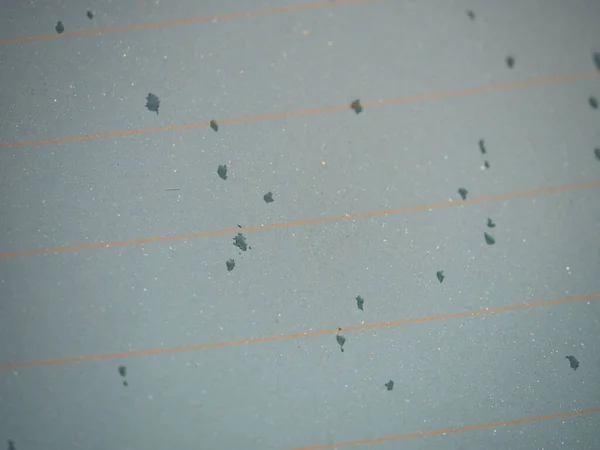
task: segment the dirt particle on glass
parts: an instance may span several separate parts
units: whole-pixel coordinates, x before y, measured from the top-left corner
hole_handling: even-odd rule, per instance
[[[458,192],[461,197],[463,201],[466,200],[468,194],[468,190],[464,188],[460,188],[459,187]]]
[[[594,151],[595,156],[599,161],[600,159],[600,148],[596,148]]]
[[[484,167],[487,169],[491,168],[490,167],[490,165],[488,161],[486,159],[484,162]]]
[[[263,197],[263,198],[266,203],[270,203],[274,201],[273,195],[272,192],[267,192]]]
[[[479,141],[479,146],[481,154],[486,154],[487,151],[484,140],[482,139],[480,140]]]
[[[356,297],[357,307],[359,309],[362,311],[364,311],[364,300],[360,295]]]
[[[8,450],[16,450],[16,445],[15,447],[14,441],[10,440],[8,440]]]
[[[216,121],[215,120],[211,120],[210,123],[210,127],[216,132],[217,132],[219,127]]]
[[[361,113],[363,110],[363,108],[361,104],[359,98],[351,103],[350,108],[357,114]]]
[[[118,373],[119,373],[121,377],[125,377],[127,373],[127,371],[126,366],[122,365],[118,367]]]
[[[600,54],[599,52],[595,52],[593,55],[593,59],[595,66],[597,70],[600,70]]]
[[[443,271],[437,271],[436,275],[439,282],[442,283],[445,278]]]
[[[580,364],[578,360],[575,356],[571,355],[570,356],[566,356],[566,359],[568,359],[570,364],[570,367],[574,370],[576,370],[579,366]]]
[[[385,386],[389,392],[390,391],[393,390],[394,384],[394,383],[391,379],[389,382],[385,383]]]
[[[218,174],[221,179],[226,180],[227,180],[227,166],[225,165],[219,165],[217,171]]]
[[[90,18],[90,21],[93,17],[94,16],[92,11],[88,10],[86,14],[89,20]]]
[[[515,59],[513,56],[509,56],[507,57],[506,58],[506,63],[507,67],[511,69],[514,67],[515,63]]]
[[[470,20],[475,20],[475,14],[472,10],[468,10],[466,13]]]
[[[489,228],[493,228],[497,225],[491,220],[493,219],[489,218],[487,220],[487,227]]]
[[[61,34],[65,31],[65,28],[62,22],[62,21],[59,20],[56,25],[55,28],[56,32],[60,35]]]
[[[150,93],[149,93],[146,98],[147,101],[146,106],[147,109],[152,112],[156,112],[158,116],[159,112],[160,101],[157,95]]]
[[[484,234],[485,242],[489,245],[494,245],[495,243],[495,238],[486,232],[484,232]]]
[[[346,338],[343,336],[338,334],[337,336],[336,334],[336,340],[339,346],[340,346],[341,352],[344,352],[344,348],[343,348],[346,341]]]
[[[233,244],[241,250],[246,251],[248,247],[247,244],[245,236],[241,233],[238,233],[234,238],[234,242]]]
[[[233,259],[228,259],[230,260],[226,261],[226,265],[227,269],[229,272],[233,270],[235,266],[235,260]]]
[[[588,102],[589,100],[589,103],[590,107],[594,109],[598,109],[598,103],[597,99],[593,96],[590,96]]]

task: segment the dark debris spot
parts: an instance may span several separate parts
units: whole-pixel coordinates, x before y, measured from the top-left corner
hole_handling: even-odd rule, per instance
[[[245,236],[241,233],[238,233],[234,238],[234,245],[243,251],[246,251],[248,247],[247,245]]]
[[[495,239],[490,235],[486,232],[484,232],[484,236],[485,240],[488,245],[492,245],[495,244]]]
[[[594,153],[597,159],[600,160],[600,148],[596,148],[594,151]]]
[[[491,220],[493,219],[489,218],[487,220],[487,227],[489,228],[493,228],[497,225]]]
[[[579,366],[580,365],[578,360],[575,356],[571,355],[565,357],[569,360],[570,366],[573,370],[576,370]]]
[[[488,161],[486,159],[484,162],[484,167],[487,169],[491,168],[490,167],[490,165]]]
[[[270,203],[274,201],[273,195],[272,192],[267,192],[263,197],[263,198],[266,203]]]
[[[226,266],[228,271],[232,271],[234,269],[235,265],[235,260],[233,259],[228,259],[230,260],[226,261]]]
[[[344,348],[343,347],[346,341],[346,339],[344,336],[340,335],[336,335],[336,340],[341,349],[342,352],[344,352]]]
[[[598,103],[597,99],[593,96],[590,96],[589,98],[589,102],[590,106],[594,109],[598,109]]]
[[[120,367],[119,365],[118,371],[121,376],[124,377],[126,376],[126,372],[127,372],[126,366],[122,365]]]
[[[123,386],[127,387],[128,386],[128,382],[126,381],[127,380],[123,381]]]
[[[485,143],[483,139],[479,140],[479,145],[480,151],[482,154],[486,154],[487,150],[486,151]]]
[[[469,10],[466,12],[468,17],[470,18],[468,19],[474,20],[475,18],[475,13],[471,10]]]
[[[600,70],[600,54],[599,52],[595,52],[593,55],[593,60],[597,70]]]
[[[210,127],[216,132],[217,132],[219,127],[216,121],[215,120],[211,120],[210,123]]]
[[[238,228],[242,228],[242,227],[239,223],[237,226]]]
[[[65,30],[65,28],[62,22],[62,21],[59,20],[56,25],[55,28],[55,29],[58,34],[62,34]]]
[[[464,188],[460,188],[459,187],[458,192],[461,197],[463,201],[466,200],[468,192],[468,190]]]
[[[445,277],[443,273],[443,271],[437,271],[436,275],[439,282],[442,283]]]
[[[512,69],[514,67],[515,61],[514,57],[510,56],[509,55],[506,59],[506,64],[508,68]]]
[[[359,98],[351,103],[350,108],[357,114],[361,113],[363,110],[363,108],[361,104]]]
[[[391,380],[387,383],[385,383],[385,386],[389,392],[390,391],[393,390],[394,384],[395,383]]]
[[[159,113],[160,100],[159,99],[155,94],[149,93],[146,99],[147,100],[146,107],[149,111],[154,112]]]
[[[362,311],[364,311],[364,300],[360,295],[356,297],[357,307]]]
[[[8,450],[16,450],[16,445],[15,447],[14,441],[10,440],[8,440]]]
[[[217,172],[220,178],[224,180],[227,180],[227,166],[225,165],[219,165],[218,168]]]
[[[88,10],[86,14],[89,20],[90,18],[90,21],[93,17],[93,12],[89,10]]]

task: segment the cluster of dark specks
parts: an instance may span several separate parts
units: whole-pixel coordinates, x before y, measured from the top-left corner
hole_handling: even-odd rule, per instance
[[[479,140],[479,145],[480,151],[482,155],[486,155],[487,153],[487,151],[484,140],[482,139]],[[489,161],[487,160],[488,159],[484,160],[484,166],[486,169],[490,167]]]
[[[119,365],[118,371],[119,375],[123,378],[125,378],[127,374],[127,371],[126,366],[122,365],[120,367]],[[123,386],[127,387],[128,385],[127,379],[123,381]]]
[[[55,30],[59,35],[62,34],[65,30],[65,28],[61,20],[58,20],[56,26],[55,25]],[[87,18],[91,20],[94,16],[93,12],[89,10],[87,10],[86,14]]]

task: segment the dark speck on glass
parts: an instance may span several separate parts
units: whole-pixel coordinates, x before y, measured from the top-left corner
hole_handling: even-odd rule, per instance
[[[126,376],[126,372],[127,372],[126,366],[122,365],[120,367],[119,365],[118,371],[121,376],[124,377]]]
[[[487,220],[487,227],[489,228],[493,228],[497,225],[491,220],[493,219],[489,218]]]
[[[8,440],[8,450],[16,450],[16,445],[15,447],[14,441],[10,440]]]
[[[62,34],[65,30],[63,23],[59,20],[56,25],[55,28],[55,29],[58,34]]]
[[[579,366],[580,365],[578,359],[574,356],[570,355],[572,356],[567,356],[565,357],[569,360],[570,366],[573,370],[576,370]]]
[[[600,148],[596,148],[594,151],[595,156],[599,161],[600,159]]]
[[[597,70],[600,70],[600,54],[599,52],[595,52],[593,56],[593,59],[595,66]]]
[[[346,339],[345,337],[341,335],[337,335],[336,338],[336,340],[341,349],[342,352],[344,352],[344,348],[343,347],[346,341]]]
[[[146,101],[147,99],[146,107],[149,111],[154,112],[159,113],[160,100],[159,99],[155,94],[149,93],[147,96]]]
[[[479,145],[480,151],[482,154],[486,154],[487,150],[486,151],[485,143],[483,139],[479,140]]]
[[[387,383],[385,383],[385,386],[389,392],[390,391],[393,390],[394,384],[395,383],[391,380]]]
[[[234,238],[234,245],[243,251],[246,251],[248,247],[247,245],[245,236],[241,233],[238,233]]]
[[[469,19],[474,20],[475,18],[475,14],[472,10],[468,10],[467,13],[467,17],[468,15]]]
[[[486,169],[490,168],[490,165],[488,161],[486,159],[484,162],[484,166]]]
[[[515,61],[514,57],[510,56],[509,55],[506,59],[506,64],[511,70],[514,67]]]
[[[270,203],[274,201],[273,195],[272,192],[269,192],[265,194],[263,198],[266,203]]]
[[[219,165],[218,168],[217,172],[220,178],[224,180],[227,180],[227,166],[225,165]]]
[[[234,268],[235,267],[235,263],[234,259],[230,259],[226,262],[226,266],[228,271],[232,271]]]
[[[363,108],[361,104],[359,99],[353,101],[350,106],[355,112],[357,114],[361,113],[363,110]]]
[[[468,192],[468,190],[464,188],[459,188],[458,191],[459,195],[461,196],[462,200],[466,200]]]
[[[211,120],[210,123],[210,127],[216,132],[217,132],[219,127],[216,121],[215,120]]]
[[[88,10],[86,14],[88,18],[88,19],[92,19],[93,18],[93,14],[92,11]]]
[[[592,96],[589,99],[589,103],[592,108],[594,109],[598,109],[598,102],[596,98]]]
[[[443,273],[443,271],[437,271],[436,275],[439,282],[442,283],[445,277]]]
[[[364,311],[364,300],[360,295],[356,297],[357,307],[362,311]]]
[[[492,245],[495,244],[495,240],[491,235],[486,232],[484,234],[485,241],[488,245]]]

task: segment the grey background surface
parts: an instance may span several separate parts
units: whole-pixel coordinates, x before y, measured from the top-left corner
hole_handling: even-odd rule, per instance
[[[594,77],[443,98],[366,106],[361,115],[345,110],[222,124],[217,133],[207,127],[0,148],[0,445],[11,438],[20,449],[285,449],[373,439],[600,408],[600,200],[600,164],[592,151],[600,145],[599,112],[588,105],[589,96],[600,96],[600,78]],[[22,2],[4,1],[0,24],[0,145],[257,116],[344,105],[359,97],[363,103],[594,71],[592,53],[600,50],[600,3],[590,0],[424,1],[380,0],[152,28],[6,43],[21,37],[52,35],[58,19],[69,32],[244,12],[302,4],[298,1]],[[600,413],[354,446],[361,449],[600,449]],[[94,360],[94,356],[228,342],[430,317],[440,320],[342,332],[347,340],[342,354],[333,333],[159,354],[123,355]],[[472,199],[588,182],[597,184],[569,190],[309,224],[309,220],[460,201],[457,189],[464,186]],[[219,231],[230,233],[56,253],[11,255],[18,252]],[[459,318],[439,316],[594,294],[590,299]],[[233,246],[234,228],[297,222],[301,224],[253,231],[242,230],[252,248],[243,253]],[[143,107],[149,91],[162,99],[158,116]],[[228,180],[221,180],[216,173],[219,164],[228,164]],[[573,372],[565,355],[575,355],[582,365]],[[118,365],[127,365],[127,388],[118,373]],[[496,245],[485,245],[484,230],[495,236]],[[357,310],[355,296],[365,297],[365,311]],[[488,154],[479,154],[478,139],[485,139]],[[504,62],[509,54],[517,61],[512,71]],[[274,192],[274,203],[262,201],[267,191]],[[58,359],[79,357],[84,361],[58,363]],[[237,262],[232,272],[224,264],[231,257]],[[489,216],[497,228],[485,228]],[[395,381],[392,392],[383,383]]]

